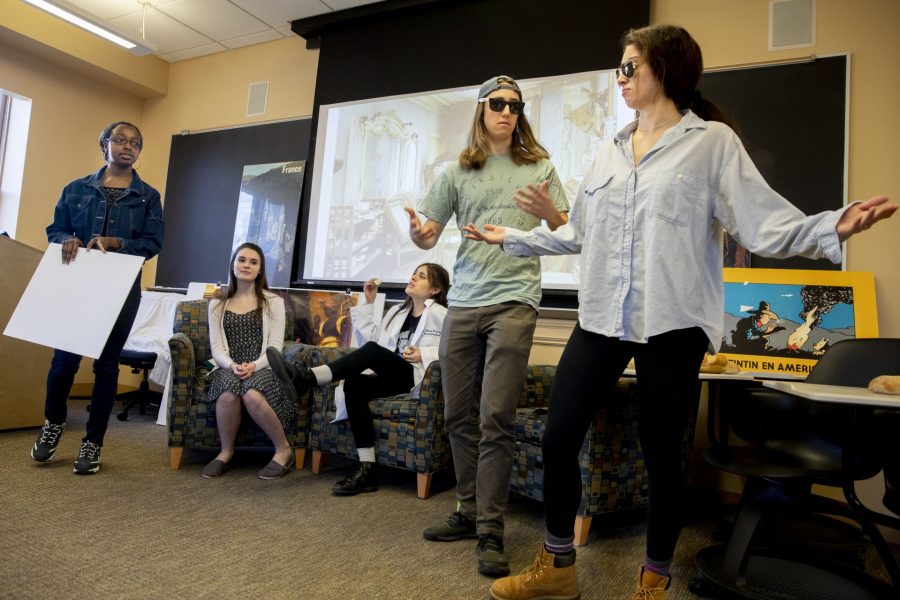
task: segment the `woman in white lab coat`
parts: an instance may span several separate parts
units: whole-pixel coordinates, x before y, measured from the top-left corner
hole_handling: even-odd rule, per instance
[[[329,364],[310,369],[303,365],[287,365],[279,351],[268,352],[269,363],[285,385],[293,385],[300,395],[311,387],[342,380],[347,412],[360,460],[360,466],[347,477],[337,482],[332,489],[334,495],[347,496],[378,490],[378,478],[375,460],[373,418],[368,404],[371,399],[410,392],[416,397],[427,366],[438,358],[438,348],[446,310],[449,275],[441,265],[426,262],[416,268],[406,287],[407,298],[401,304],[391,308],[379,324],[375,309],[377,280],[371,279],[364,284],[364,303],[351,309],[354,343],[361,345],[358,349]]]

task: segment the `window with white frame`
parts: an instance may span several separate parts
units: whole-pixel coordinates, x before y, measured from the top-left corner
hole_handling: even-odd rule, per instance
[[[11,237],[15,237],[20,204],[29,124],[31,109],[31,100],[0,88],[0,232],[5,232]]]

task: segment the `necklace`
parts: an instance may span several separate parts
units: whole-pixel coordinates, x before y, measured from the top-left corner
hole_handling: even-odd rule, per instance
[[[644,128],[638,126],[637,129],[644,132],[650,131],[654,131],[660,128],[668,126],[678,122],[679,119],[675,119],[652,127]]]

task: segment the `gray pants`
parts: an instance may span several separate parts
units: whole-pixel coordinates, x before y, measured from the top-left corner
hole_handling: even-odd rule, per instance
[[[495,305],[473,308],[450,308],[445,319],[439,348],[444,396],[446,425],[451,446],[457,482],[456,492],[460,512],[476,519],[478,534],[502,534],[514,451],[516,406],[522,394],[537,316],[537,312],[527,304],[508,302]]]

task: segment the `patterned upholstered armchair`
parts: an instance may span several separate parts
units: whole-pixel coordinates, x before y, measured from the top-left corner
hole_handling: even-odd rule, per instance
[[[170,448],[170,468],[181,469],[184,448],[218,449],[220,444],[214,411],[209,411],[205,392],[205,378],[210,369],[208,361],[212,358],[210,347],[208,320],[208,302],[204,300],[180,302],[176,308],[172,336],[169,341],[172,361],[173,382],[169,400],[168,427],[168,444]],[[294,448],[297,469],[302,469],[306,452],[309,417],[309,407],[307,398],[301,398],[296,421],[290,431],[286,431],[288,440]],[[237,447],[271,447],[271,442],[262,430],[249,418],[244,418],[236,442]],[[293,319],[290,311],[286,318],[286,335],[290,335],[293,330]]]
[[[414,471],[417,475],[417,493],[419,498],[428,498],[433,473],[450,466],[450,449],[444,426],[443,396],[441,389],[441,375],[439,363],[435,361],[426,369],[419,399],[412,399],[408,393],[374,400],[370,404],[376,436],[376,459],[379,464]],[[335,417],[334,395],[335,383],[314,388],[311,399],[309,448],[312,452],[312,472],[319,473],[323,467],[327,454],[333,454],[358,459],[349,421],[331,422]],[[329,348],[290,343],[286,345],[284,352],[286,361],[311,367],[331,363],[351,349]]]
[[[575,544],[580,545],[586,544],[593,516],[645,506],[648,500],[648,483],[643,454],[638,438],[638,409],[635,400],[636,384],[633,380],[621,379],[616,387],[615,399],[609,406],[600,410],[586,435],[579,459],[582,476],[582,496],[575,524]],[[551,386],[556,370],[555,366],[529,365],[525,393],[517,411],[515,455],[510,485],[512,491],[543,502],[543,473],[542,442]],[[683,446],[685,459],[692,443],[695,423],[692,419]]]

